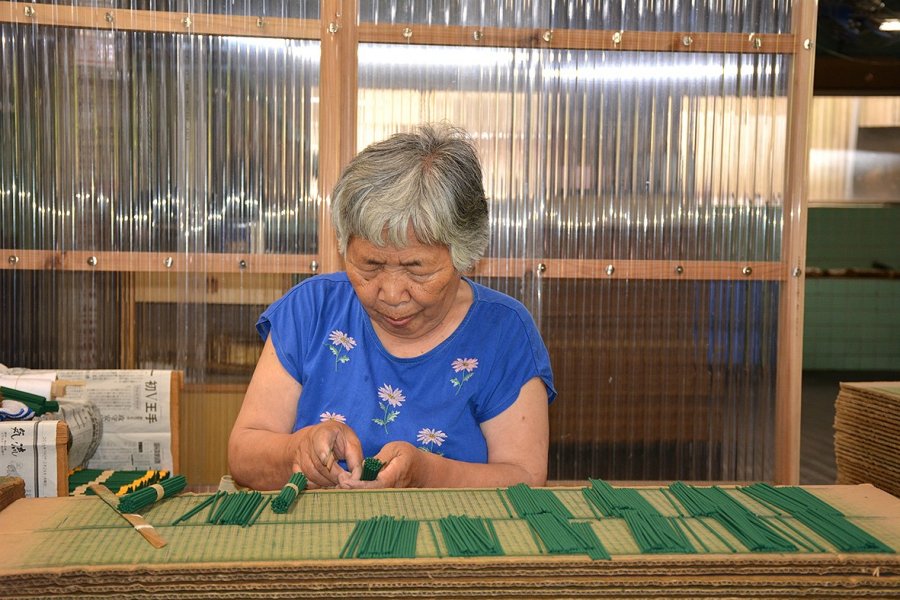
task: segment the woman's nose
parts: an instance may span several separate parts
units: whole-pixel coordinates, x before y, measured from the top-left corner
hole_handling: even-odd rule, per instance
[[[387,304],[394,305],[401,304],[409,299],[407,281],[406,277],[399,273],[394,273],[388,272],[383,275],[380,291],[381,300]]]

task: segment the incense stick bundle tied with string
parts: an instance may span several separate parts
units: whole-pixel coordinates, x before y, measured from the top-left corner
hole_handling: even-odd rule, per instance
[[[283,514],[287,512],[301,492],[307,487],[308,478],[300,471],[294,473],[282,489],[278,496],[272,501],[271,506],[273,512],[279,514]]]
[[[148,506],[166,497],[170,497],[182,491],[186,485],[186,479],[184,475],[179,475],[165,479],[160,482],[125,495],[120,498],[118,508],[122,513],[136,513]]]

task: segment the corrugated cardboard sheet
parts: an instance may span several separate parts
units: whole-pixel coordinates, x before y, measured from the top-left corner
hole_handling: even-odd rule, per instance
[[[690,555],[642,555],[621,519],[596,518],[578,488],[552,488],[577,519],[590,522],[613,559],[593,561],[583,555],[549,555],[504,500],[502,490],[305,491],[286,515],[266,510],[252,527],[206,525],[205,511],[174,527],[169,524],[204,499],[205,495],[185,495],[161,501],[143,514],[169,543],[157,551],[97,497],[80,497],[19,500],[0,513],[0,544],[4,555],[0,571],[0,589],[5,597],[89,596],[143,598],[236,598],[479,597],[741,597],[770,598],[802,597],[900,596],[900,558],[895,554],[786,553],[782,554],[734,553],[697,523],[692,528],[710,548]],[[815,486],[808,489],[845,514],[850,520],[896,550],[900,547],[900,500],[870,486]],[[381,560],[341,559],[337,557],[357,521],[384,514],[420,520],[415,559]],[[506,556],[450,559],[436,520],[453,513],[492,519]],[[641,493],[666,516],[677,514],[658,488],[641,488]],[[765,518],[773,512],[732,490],[744,505]],[[793,524],[826,548],[833,547],[795,520]]]
[[[900,382],[866,382],[862,383],[842,383],[835,405],[835,453],[837,472],[837,482],[844,484],[870,483],[896,496],[900,496]]]

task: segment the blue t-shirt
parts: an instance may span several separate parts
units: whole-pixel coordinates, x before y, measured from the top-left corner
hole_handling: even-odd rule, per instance
[[[314,276],[295,286],[260,315],[256,328],[263,339],[270,335],[280,363],[302,386],[294,430],[330,419],[347,423],[359,437],[365,456],[373,456],[389,441],[406,441],[417,447],[461,461],[480,463],[487,462],[487,448],[479,424],[500,414],[515,402],[522,386],[533,377],[541,377],[547,388],[550,401],[556,396],[548,353],[532,318],[523,305],[511,297],[466,279],[473,291],[473,304],[455,332],[431,351],[415,358],[401,358],[391,355],[382,344],[345,273]]]

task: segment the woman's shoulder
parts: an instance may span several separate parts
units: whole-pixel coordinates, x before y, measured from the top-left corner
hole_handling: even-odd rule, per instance
[[[472,286],[475,303],[485,308],[490,309],[500,314],[507,313],[510,317],[515,316],[522,318],[526,317],[529,321],[533,320],[531,314],[522,302],[507,294],[468,279]]]
[[[534,349],[545,347],[533,315],[521,301],[507,294],[472,281],[474,296],[474,302],[477,309],[473,311],[476,328],[482,331],[487,330],[501,331],[502,335],[496,336],[497,343],[507,346],[514,340],[518,340]]]
[[[325,295],[330,296],[338,294],[346,294],[352,292],[352,287],[345,272],[336,272],[334,273],[322,274],[314,275],[303,280],[291,287],[282,297],[282,299],[298,299],[304,297],[313,297]]]
[[[325,308],[333,308],[351,301],[353,296],[352,287],[345,273],[340,272],[311,276],[296,284],[270,305],[264,313],[265,317],[280,313],[310,312],[317,312]]]

